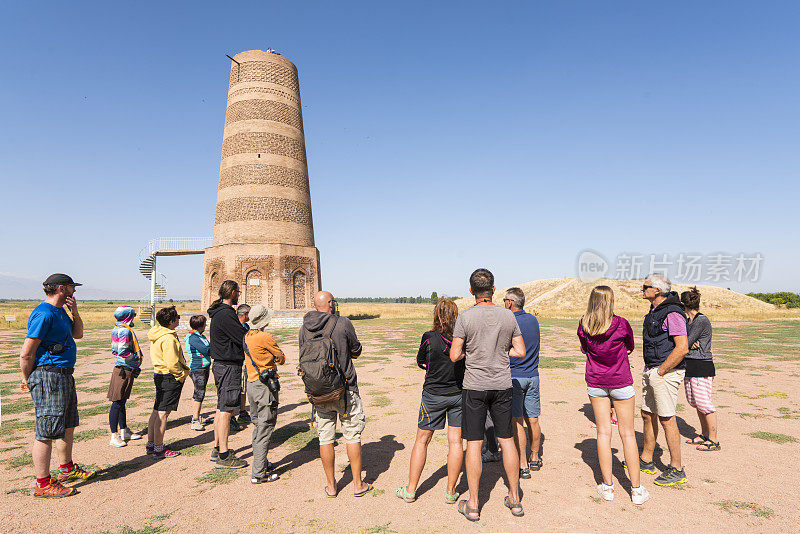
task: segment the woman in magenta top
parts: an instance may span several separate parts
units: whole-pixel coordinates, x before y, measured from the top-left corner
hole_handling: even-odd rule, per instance
[[[578,335],[581,345],[582,352],[587,355],[585,378],[587,386],[594,388],[609,389],[620,389],[633,384],[633,380],[628,355],[634,350],[634,340],[632,328],[627,320],[622,317],[613,315],[609,326],[607,330],[594,336],[589,336],[584,329],[581,321],[578,328]]]
[[[586,314],[580,320],[577,334],[579,338],[582,352],[587,356],[585,380],[587,384],[587,390],[596,421],[598,455],[603,481],[596,489],[605,500],[614,500],[614,487],[612,479],[611,424],[611,407],[613,403],[618,421],[618,428],[627,465],[635,467],[628,470],[632,488],[631,497],[633,504],[642,504],[649,499],[649,493],[640,483],[639,458],[634,429],[634,416],[635,394],[628,355],[634,350],[633,332],[627,320],[613,314],[614,293],[609,286],[597,286],[591,292]]]

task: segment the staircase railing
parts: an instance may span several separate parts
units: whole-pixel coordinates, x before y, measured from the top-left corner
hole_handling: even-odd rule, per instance
[[[208,237],[161,237],[150,240],[140,253],[140,261],[145,257],[150,255],[168,252],[199,252],[211,246],[212,242],[212,238]]]
[[[206,237],[161,237],[150,240],[139,254],[139,272],[150,281],[150,298],[149,307],[145,306],[140,309],[140,321],[153,325],[155,311],[155,303],[166,299],[167,291],[166,276],[156,270],[157,256],[165,255],[199,254],[212,245],[212,238]]]

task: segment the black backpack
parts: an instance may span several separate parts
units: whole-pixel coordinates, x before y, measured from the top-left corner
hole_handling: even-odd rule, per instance
[[[302,378],[309,401],[314,405],[336,401],[345,396],[346,390],[346,382],[344,378],[344,374],[338,361],[336,348],[331,336],[338,320],[336,316],[330,328],[323,331],[320,337],[310,338],[311,334],[306,328],[306,338],[299,351],[298,375]]]

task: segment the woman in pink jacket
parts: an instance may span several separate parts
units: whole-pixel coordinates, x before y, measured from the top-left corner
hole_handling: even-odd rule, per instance
[[[633,332],[627,320],[613,314],[614,294],[609,286],[597,286],[591,292],[586,313],[580,320],[577,333],[582,351],[587,357],[585,378],[589,397],[596,421],[598,455],[603,481],[596,489],[605,500],[614,500],[614,487],[612,479],[612,463],[611,442],[612,428],[610,412],[612,400],[616,411],[619,433],[622,440],[626,464],[634,467],[628,471],[632,486],[631,497],[633,504],[642,504],[649,499],[649,493],[640,483],[639,458],[634,429],[634,414],[635,394],[628,356],[634,349]]]

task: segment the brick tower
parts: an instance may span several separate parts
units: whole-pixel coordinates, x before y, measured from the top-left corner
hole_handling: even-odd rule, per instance
[[[302,117],[297,70],[294,64],[279,54],[257,50],[238,53],[231,65],[212,246],[205,250],[205,257],[202,305],[203,311],[215,299],[221,282],[230,279],[237,281],[241,287],[240,303],[259,304],[286,312],[275,317],[297,315],[290,311],[310,308],[314,294],[321,288],[318,251],[315,247]]]

